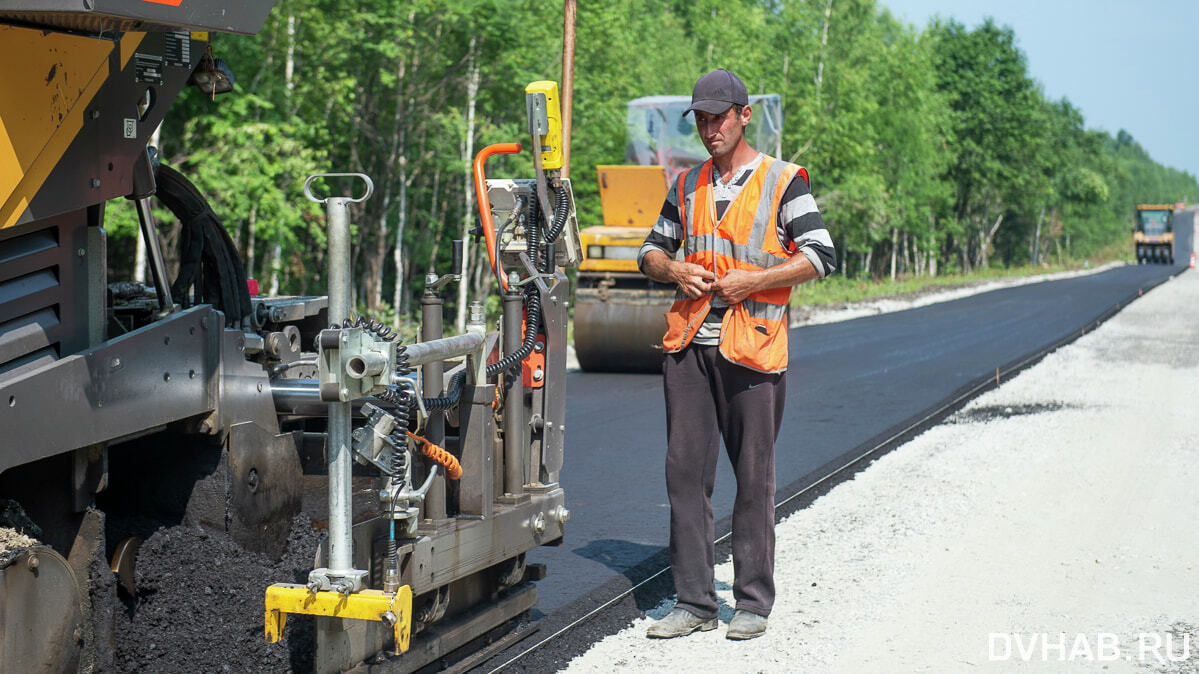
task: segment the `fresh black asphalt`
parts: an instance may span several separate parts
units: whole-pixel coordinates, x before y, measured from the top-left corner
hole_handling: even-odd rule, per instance
[[[1190,250],[1193,210],[1178,215],[1177,265],[1126,266],[1087,276],[1013,287],[889,314],[792,330],[787,411],[776,449],[777,479],[780,500],[853,458],[892,429],[901,429],[937,409],[999,368],[1002,372],[1054,344],[1071,340],[1116,308],[1186,267]],[[567,451],[561,478],[571,516],[563,546],[530,551],[528,561],[546,563],[549,575],[538,583],[539,602],[533,617],[550,616],[559,624],[582,606],[604,601],[603,592],[644,578],[647,561],[660,565],[668,539],[669,512],[664,481],[665,423],[660,375],[577,373],[568,374]],[[736,486],[726,459],[720,459],[713,502],[718,536],[726,530]]]

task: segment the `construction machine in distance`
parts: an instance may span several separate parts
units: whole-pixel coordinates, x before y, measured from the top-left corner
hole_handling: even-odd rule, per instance
[[[709,158],[691,117],[682,115],[692,101],[689,96],[652,96],[630,100],[627,111],[626,165],[597,165],[603,224],[581,230],[584,258],[578,269],[573,322],[574,347],[580,368],[590,371],[659,372],[662,365],[661,339],[665,331],[665,314],[675,299],[676,288],[646,278],[637,267],[638,251],[656,221],[667,191],[679,174]],[[746,136],[753,148],[779,156],[783,122],[780,96],[774,93],[749,96],[753,112]]]
[[[176,97],[189,84],[212,96],[234,90],[231,67],[211,57],[212,32],[256,33],[274,1],[0,0],[0,259],[0,671],[264,671],[267,661],[307,671],[414,671],[529,611],[545,568],[524,562],[526,551],[561,543],[568,515],[558,478],[563,464],[568,283],[564,270],[582,260],[570,181],[561,177],[564,150],[557,84],[539,81],[512,91],[513,115],[526,114],[535,175],[521,179],[486,179],[487,157],[522,151],[518,142],[486,146],[474,159],[475,188],[486,249],[503,295],[499,331],[488,331],[482,302],[471,303],[466,334],[442,334],[443,288],[459,280],[461,242],[456,242],[453,269],[426,276],[419,340],[403,345],[388,326],[352,312],[351,217],[374,190],[369,175],[312,171],[302,191],[327,211],[327,297],[253,297],[237,247],[196,186],[159,160],[148,142]],[[111,283],[104,208],[114,198],[135,202],[152,281]],[[179,275],[169,279],[151,201],[164,205],[181,223]],[[266,561],[281,559],[298,531],[312,542],[312,555],[262,581]],[[157,559],[157,584],[146,590],[148,559]],[[170,617],[136,619],[158,606]],[[162,532],[189,543],[171,548]],[[118,663],[122,651],[141,664]],[[250,658],[229,662],[248,647]]]
[[[1135,224],[1133,234],[1137,264],[1155,263],[1174,264],[1174,239],[1173,222],[1174,204],[1138,204],[1134,213]]]

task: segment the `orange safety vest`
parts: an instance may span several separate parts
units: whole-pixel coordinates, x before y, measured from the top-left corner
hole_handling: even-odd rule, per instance
[[[777,236],[777,215],[781,197],[796,172],[806,173],[802,167],[764,155],[761,163],[718,222],[716,218],[712,184],[712,159],[688,171],[678,182],[678,203],[684,239],[683,246],[684,260],[704,266],[719,279],[731,269],[759,271],[787,261],[793,254],[782,247]],[[722,321],[719,346],[721,354],[730,361],[761,372],[774,373],[785,371],[788,360],[788,333],[786,321],[791,287],[781,287],[756,292],[726,310]],[[666,353],[679,352],[687,346],[710,311],[712,295],[690,300],[681,293],[667,314],[663,348]]]

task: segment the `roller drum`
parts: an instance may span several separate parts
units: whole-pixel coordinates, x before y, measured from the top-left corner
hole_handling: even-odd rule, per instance
[[[577,358],[581,368],[588,371],[643,372],[661,372],[663,355],[661,341],[665,331],[665,314],[674,302],[674,293],[670,291],[657,291],[580,288],[576,293],[574,312],[574,344]]]

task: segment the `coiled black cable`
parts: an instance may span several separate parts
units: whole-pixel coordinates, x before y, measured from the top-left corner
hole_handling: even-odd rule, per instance
[[[398,376],[405,376],[412,373],[413,370],[410,364],[406,346],[398,346],[396,351],[395,362],[395,374]]]
[[[465,369],[455,374],[451,382],[449,390],[445,396],[426,398],[423,399],[423,404],[427,411],[437,411],[448,410],[458,405],[465,380]]]
[[[390,403],[394,408],[390,412],[403,426],[405,430],[410,430],[416,427],[416,410],[415,401],[410,390],[405,387],[397,385],[390,385],[382,392],[373,396],[378,399]]]
[[[373,334],[378,338],[384,341],[396,341],[399,336],[397,332],[392,329],[381,321],[375,320],[364,314],[358,314],[357,316],[344,319],[341,325],[334,324],[329,327],[332,329],[338,329],[361,328]]]

